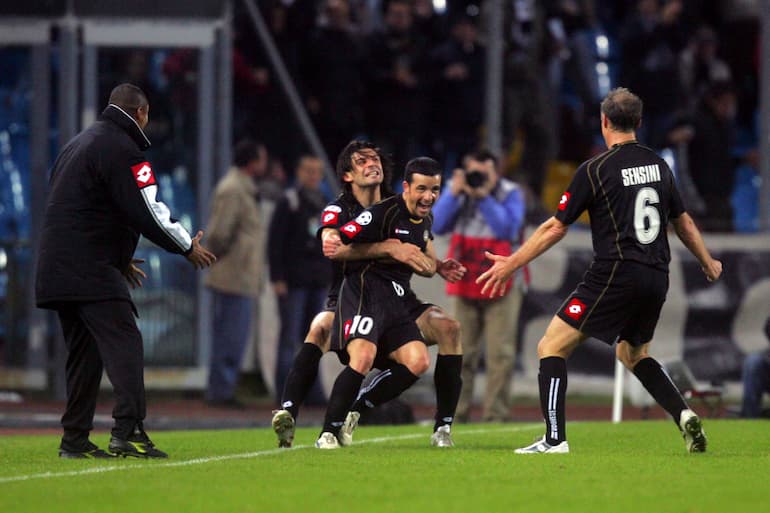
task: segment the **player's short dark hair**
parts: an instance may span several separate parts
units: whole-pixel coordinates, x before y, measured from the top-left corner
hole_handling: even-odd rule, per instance
[[[496,169],[498,162],[498,158],[495,153],[490,150],[484,148],[479,150],[478,150],[467,153],[462,161],[473,160],[479,162],[484,162],[491,159]]]
[[[383,198],[392,195],[390,187],[392,176],[392,170],[393,166],[391,157],[386,154],[373,142],[357,139],[349,142],[341,151],[338,156],[336,164],[336,173],[342,187],[350,191],[352,185],[344,180],[345,173],[353,171],[352,157],[356,153],[365,150],[372,150],[379,156],[383,171],[383,181],[381,187],[381,195]]]
[[[429,157],[418,157],[409,161],[406,165],[404,175],[404,181],[411,184],[414,174],[419,174],[429,176],[442,175],[443,170],[437,161]]]
[[[642,117],[643,104],[641,99],[625,87],[618,87],[610,91],[601,103],[601,112],[605,115],[612,125],[615,130],[626,133],[634,131],[639,127]]]
[[[129,83],[124,83],[115,87],[111,92],[108,103],[116,105],[128,113],[132,114],[141,107],[148,105],[148,100],[144,92],[138,87]]]
[[[233,162],[236,167],[244,167],[254,160],[258,160],[260,157],[260,149],[264,147],[261,143],[252,139],[247,138],[241,140],[235,145],[233,153]]]

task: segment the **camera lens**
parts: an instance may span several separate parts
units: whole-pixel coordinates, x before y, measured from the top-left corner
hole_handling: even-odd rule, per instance
[[[477,188],[484,184],[487,178],[485,174],[480,171],[475,170],[473,171],[468,171],[466,174],[466,182],[470,188]]]

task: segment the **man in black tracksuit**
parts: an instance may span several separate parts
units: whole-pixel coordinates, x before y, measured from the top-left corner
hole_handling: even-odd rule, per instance
[[[142,153],[150,144],[143,131],[148,121],[149,107],[146,96],[138,87],[123,83],[112,91],[108,105],[97,122],[79,134],[64,147],[53,166],[38,258],[36,282],[36,299],[38,307],[56,310],[61,323],[68,352],[66,365],[67,405],[62,420],[64,431],[59,456],[70,458],[98,458],[113,457],[89,441],[103,367],[114,388],[116,403],[113,410],[114,424],[109,450],[116,455],[167,458],[165,453],[155,448],[143,429],[142,422],[146,413],[143,373],[143,342],[134,318],[135,309],[127,285],[138,286],[145,275],[132,258],[141,234],[166,250],[183,255],[197,268],[208,267],[216,258],[200,244],[201,231],[193,238],[180,224],[171,218],[168,208],[156,199],[158,186],[154,172]]]

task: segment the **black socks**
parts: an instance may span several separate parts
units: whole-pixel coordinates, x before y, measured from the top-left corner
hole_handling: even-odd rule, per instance
[[[350,410],[359,412],[366,408],[372,408],[380,405],[397,397],[404,391],[413,385],[420,377],[415,375],[403,364],[395,364],[388,369],[384,370],[375,376],[371,383],[361,390],[356,401]]]
[[[322,432],[330,432],[337,436],[354,401],[365,375],[359,373],[347,365],[337,378],[332,389],[327,409]]]
[[[319,364],[321,358],[323,354],[320,348],[314,344],[305,342],[295,357],[293,364],[287,376],[281,400],[281,408],[289,411],[294,419],[296,420],[298,414],[299,408],[306,398],[317,377]]]
[[[679,418],[682,410],[689,408],[680,393],[669,377],[658,362],[653,357],[648,357],[639,361],[633,369],[633,373],[639,380],[650,394],[658,403],[662,407],[671,415],[675,423],[679,426]]]
[[[565,400],[567,384],[567,376],[566,361],[559,357],[547,357],[540,360],[540,368],[538,377],[541,405],[541,409],[546,425],[545,441],[552,446],[566,440],[565,421]]]
[[[461,369],[462,365],[462,355],[443,355],[439,354],[437,358],[434,374],[434,382],[436,394],[437,409],[435,418],[434,429],[434,433],[441,425],[451,425],[454,419],[456,409],[459,399],[462,387]]]

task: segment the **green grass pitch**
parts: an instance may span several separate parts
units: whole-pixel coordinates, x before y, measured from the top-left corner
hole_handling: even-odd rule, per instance
[[[0,513],[117,512],[270,512],[327,513],[384,512],[402,513],[505,512],[769,512],[770,438],[767,421],[707,420],[704,426],[710,442],[707,454],[687,454],[678,431],[671,421],[639,421],[616,424],[593,422],[568,422],[570,455],[515,455],[511,449],[529,443],[543,431],[540,424],[479,424],[455,426],[453,432],[456,448],[440,449],[429,447],[430,426],[359,427],[353,447],[324,452],[311,447],[319,431],[315,428],[299,429],[292,450],[276,450],[274,434],[269,429],[163,432],[152,433],[156,445],[172,454],[170,460],[60,460],[56,455],[58,436],[7,436],[0,439]],[[106,448],[108,435],[100,432],[91,438],[99,445]]]

